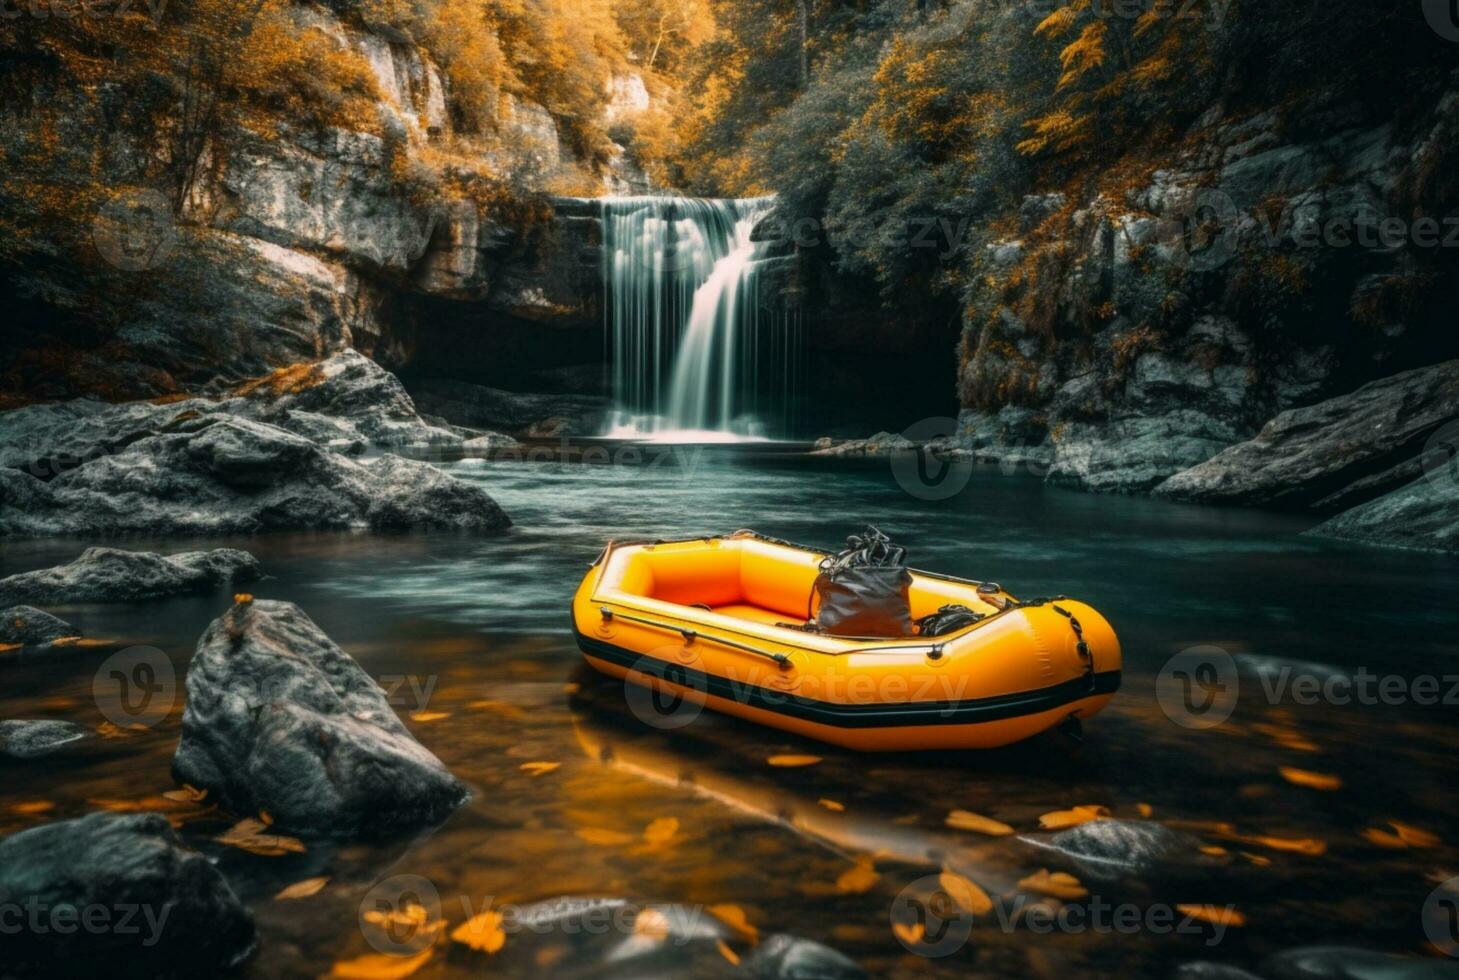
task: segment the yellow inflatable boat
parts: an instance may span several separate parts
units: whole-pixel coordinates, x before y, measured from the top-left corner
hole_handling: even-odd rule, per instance
[[[852,749],[881,750],[984,748],[1004,745],[1090,717],[1103,708],[1120,684],[1121,650],[1108,621],[1086,604],[1065,598],[1017,600],[997,586],[913,570],[909,590],[912,617],[918,618],[959,603],[983,617],[944,636],[887,638],[837,636],[805,630],[824,553],[742,531],[728,536],[687,540],[609,544],[589,570],[572,600],[572,621],[579,646],[591,667],[674,699]]]

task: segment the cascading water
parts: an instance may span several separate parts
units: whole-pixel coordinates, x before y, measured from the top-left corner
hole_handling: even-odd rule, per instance
[[[768,213],[774,199],[696,199],[663,195],[602,199],[605,328],[617,407],[608,435],[714,441],[765,437],[771,429],[789,427],[799,366],[799,317],[795,314],[764,307],[759,291],[759,277],[767,246],[750,240],[755,224]]]

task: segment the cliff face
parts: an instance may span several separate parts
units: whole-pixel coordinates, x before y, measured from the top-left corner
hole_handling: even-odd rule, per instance
[[[564,234],[590,236],[594,229],[552,218],[545,191],[567,174],[580,184],[589,169],[572,156],[548,111],[519,97],[501,97],[491,147],[485,150],[452,132],[447,82],[424,48],[343,20],[326,8],[306,4],[290,8],[297,32],[322,32],[336,49],[367,65],[375,96],[369,130],[313,125],[280,117],[266,130],[230,123],[208,138],[184,201],[157,178],[161,151],[144,128],[116,115],[103,99],[82,98],[63,77],[42,75],[5,107],[5,133],[0,142],[16,176],[49,185],[99,188],[65,216],[35,221],[39,231],[0,255],[0,272],[19,301],[19,327],[0,342],[0,366],[12,402],[93,394],[115,399],[217,389],[283,364],[315,360],[351,346],[392,367],[409,362],[417,342],[418,300],[481,305],[484,314],[572,324],[594,315],[592,290],[582,288],[577,248],[559,246]],[[32,148],[42,142],[63,148],[40,164]],[[629,105],[614,111],[633,112],[640,88],[621,81]],[[606,180],[621,184],[638,176],[609,169]]]
[[[1455,336],[1443,325],[1454,296],[1459,224],[1451,186],[1459,126],[1459,85],[1454,86],[1411,126],[1345,126],[1341,111],[1303,126],[1275,111],[1233,120],[1214,110],[1195,125],[1169,161],[1144,174],[1102,176],[1084,195],[1056,192],[1026,198],[1015,227],[989,234],[979,243],[965,309],[959,378],[963,446],[983,450],[1040,448],[1050,480],[1101,491],[1143,491],[1251,436],[1272,416],[1395,372],[1455,356]]]

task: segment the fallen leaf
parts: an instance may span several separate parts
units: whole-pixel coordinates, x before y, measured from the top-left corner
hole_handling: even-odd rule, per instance
[[[1272,860],[1265,856],[1242,851],[1241,855],[1254,865],[1260,867],[1268,867],[1272,865]]]
[[[238,593],[233,596],[236,604],[247,604],[254,601],[254,595],[247,593]]]
[[[650,822],[645,829],[643,837],[646,842],[652,844],[659,844],[666,843],[675,836],[679,828],[679,821],[673,817],[660,817]]]
[[[506,940],[506,934],[502,927],[503,917],[499,912],[488,910],[472,917],[454,930],[450,935],[451,940],[465,945],[472,949],[493,954],[502,948]]]
[[[1056,830],[1069,828],[1094,820],[1108,817],[1111,813],[1107,807],[1098,805],[1080,805],[1067,810],[1055,811],[1043,814],[1039,819],[1041,829]]]
[[[716,904],[708,907],[708,912],[741,937],[753,944],[759,942],[759,929],[749,922],[745,912],[740,906],[732,904]]]
[[[13,812],[19,815],[36,815],[49,812],[55,808],[55,803],[51,801],[28,801],[13,804],[8,808]]]
[[[947,826],[957,829],[966,830],[993,836],[1006,836],[1014,832],[1012,827],[999,821],[968,811],[959,809],[951,811],[946,819]]]
[[[327,875],[301,880],[288,886],[275,895],[275,900],[290,900],[306,898],[314,895],[323,889],[330,879]]]
[[[1342,782],[1341,777],[1290,767],[1279,767],[1279,773],[1287,781],[1295,785],[1322,791],[1334,791],[1341,788]]]
[[[548,761],[535,761],[521,764],[520,770],[529,774],[530,776],[537,777],[554,771],[560,767],[561,763]]]
[[[1246,917],[1232,906],[1219,906],[1207,904],[1177,904],[1175,908],[1190,917],[1215,924],[1231,927],[1240,927],[1246,924]]]
[[[329,976],[345,980],[402,980],[418,971],[433,954],[433,950],[428,948],[415,956],[405,957],[381,954],[367,954],[354,959],[334,963]]]
[[[166,792],[162,794],[165,798],[181,802],[195,803],[203,801],[207,796],[207,790],[195,788],[189,784],[184,784],[181,788]]]
[[[666,914],[658,908],[649,907],[640,911],[635,921],[633,931],[635,935],[640,935],[659,940],[667,939],[671,930],[671,924]]]
[[[450,716],[450,712],[432,711],[419,711],[409,714],[410,719],[418,723],[426,723],[446,718]]]
[[[258,816],[258,819],[266,826],[273,826],[274,821],[270,813],[266,810],[260,809]]]
[[[909,946],[919,945],[925,934],[925,925],[920,922],[905,923],[899,922],[893,922],[892,929],[895,935],[904,943]]]
[[[1227,849],[1216,845],[1202,845],[1199,849],[1202,853],[1211,856],[1223,856],[1228,853]]]
[[[1388,825],[1395,829],[1393,833],[1377,828],[1368,828],[1364,830],[1362,836],[1371,843],[1377,846],[1389,849],[1405,849],[1409,847],[1423,848],[1436,846],[1440,841],[1438,836],[1418,828],[1395,821],[1387,821]]]
[[[1077,878],[1064,872],[1051,872],[1046,869],[1042,869],[1034,874],[1020,880],[1017,885],[1022,890],[1070,901],[1085,897],[1090,893],[1082,886]]]
[[[777,767],[803,767],[817,764],[822,761],[822,757],[811,755],[782,754],[772,756],[767,759],[769,765]]]
[[[265,833],[268,824],[261,819],[245,818],[228,830],[214,839],[218,842],[261,856],[280,856],[290,853],[304,853],[306,849],[305,845],[297,839],[289,836]]]
[[[842,812],[846,809],[843,803],[827,798],[821,798],[817,801],[820,806],[834,812]]]
[[[1320,856],[1326,852],[1327,846],[1324,841],[1311,838],[1284,838],[1265,835],[1249,836],[1241,836],[1232,838],[1245,843],[1254,844],[1275,850],[1302,854],[1308,856]]]
[[[974,882],[951,870],[944,870],[939,877],[939,884],[943,891],[962,909],[976,915],[985,914],[993,909],[993,904],[986,892]]]
[[[1136,809],[1140,817],[1148,819],[1153,815],[1153,807],[1147,803],[1142,802],[1136,804]]]
[[[581,828],[576,831],[576,836],[589,843],[607,846],[620,846],[632,842],[634,838],[627,834],[603,828]]]
[[[1367,828],[1361,833],[1365,840],[1374,845],[1382,848],[1396,850],[1406,849],[1408,845],[1399,835],[1376,828]]]
[[[863,856],[857,859],[854,865],[839,876],[836,882],[837,891],[847,894],[861,894],[873,889],[879,877],[874,868],[871,858]]]

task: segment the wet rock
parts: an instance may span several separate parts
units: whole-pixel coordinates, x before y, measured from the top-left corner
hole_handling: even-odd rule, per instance
[[[1239,437],[1239,433],[1217,419],[1199,412],[1175,411],[1167,414],[1132,417],[1108,423],[1066,423],[1054,441],[1054,459],[1047,476],[1049,482],[1097,492],[1138,493],[1150,490],[1175,473],[1210,458]]]
[[[0,535],[155,533],[172,534],[253,533],[269,529],[436,528],[493,532],[509,526],[509,519],[485,492],[423,463],[387,456],[372,460],[353,460],[278,427],[224,413],[180,419],[164,433],[135,442],[124,451],[85,463],[45,482],[15,470],[0,470]]]
[[[227,808],[242,815],[268,810],[279,827],[298,834],[324,837],[377,838],[410,832],[439,822],[466,799],[466,789],[403,725],[388,704],[380,686],[322,632],[297,606],[286,602],[258,601],[238,604],[212,623],[201,638],[186,677],[187,705],[172,771],[178,780],[208,790]]]
[[[824,456],[879,457],[919,450],[920,445],[902,435],[883,431],[863,439],[847,440],[838,442],[827,438],[816,441],[811,454]]]
[[[1110,819],[1102,819],[1087,822],[1046,837],[1025,836],[1020,840],[1040,849],[1054,851],[1079,866],[1081,877],[1108,881],[1130,876],[1144,876],[1200,864],[1200,841],[1191,835],[1153,822]]]
[[[1270,956],[1260,964],[1261,974],[1271,980],[1451,980],[1459,977],[1459,961],[1415,958],[1348,947],[1333,946],[1297,948]]]
[[[745,961],[744,968],[753,976],[762,980],[853,980],[866,977],[866,973],[856,963],[832,948],[808,939],[781,933],[766,937]]]
[[[1372,382],[1351,393],[1277,415],[1252,439],[1230,447],[1204,463],[1174,475],[1155,490],[1156,495],[1188,501],[1303,507],[1329,512],[1360,503],[1405,486],[1421,473],[1419,458],[1427,439],[1441,426],[1459,416],[1459,361],[1451,361]]]
[[[21,759],[27,759],[46,755],[87,738],[93,734],[87,729],[71,722],[56,720],[0,720],[0,755]]]
[[[1459,552],[1459,481],[1442,474],[1431,473],[1406,486],[1339,514],[1305,533],[1312,536],[1338,539],[1382,546],[1419,550]]]
[[[136,601],[190,593],[206,592],[259,579],[261,572],[258,562],[249,553],[234,549],[218,549],[165,555],[106,547],[91,547],[69,564],[10,576],[0,581],[0,602],[38,602],[47,604]]]
[[[1257,975],[1238,967],[1207,961],[1196,961],[1178,966],[1170,976],[1170,980],[1264,980]]]
[[[12,644],[31,645],[47,644],[64,637],[80,636],[80,631],[70,624],[43,611],[27,605],[18,605],[0,612],[0,645]]]
[[[599,395],[568,394],[518,393],[447,379],[425,379],[411,384],[416,403],[423,410],[442,417],[454,424],[516,435],[559,436],[587,436],[600,434],[606,425],[611,406],[611,400]]]
[[[184,850],[164,817],[157,815],[97,814],[29,829],[0,840],[0,894],[26,912],[20,930],[0,937],[7,976],[71,976],[184,977],[214,974],[242,960],[254,946],[254,922],[216,869],[204,856]]]

